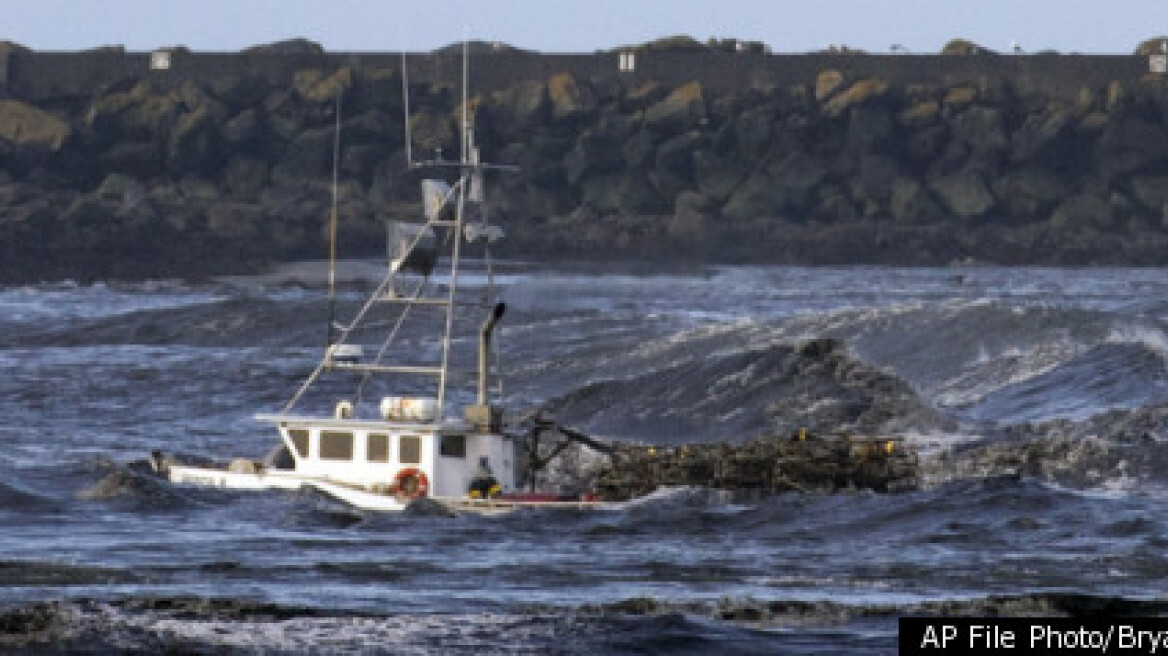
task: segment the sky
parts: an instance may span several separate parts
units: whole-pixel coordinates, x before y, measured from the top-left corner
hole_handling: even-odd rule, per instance
[[[590,52],[684,33],[703,41],[711,37],[761,41],[777,52],[809,52],[836,44],[878,53],[889,52],[894,43],[916,53],[936,53],[951,37],[964,37],[992,50],[1009,51],[1016,44],[1024,50],[1117,54],[1130,54],[1143,39],[1168,34],[1168,0],[673,0],[669,1],[605,0],[574,2],[555,0],[141,0],[0,0],[0,37],[39,50],[76,50],[105,45],[122,45],[132,52],[182,44],[196,51],[236,51],[253,45],[300,37],[316,41],[331,51],[371,51],[428,50],[467,39],[505,42],[518,47],[547,52]]]

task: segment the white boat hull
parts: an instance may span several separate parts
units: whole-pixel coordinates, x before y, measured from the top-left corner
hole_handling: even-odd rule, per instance
[[[361,510],[385,512],[401,512],[407,508],[412,499],[335,482],[308,477],[290,470],[265,470],[254,473],[238,472],[222,469],[177,465],[170,465],[167,473],[169,480],[177,484],[240,490],[297,490],[303,488],[314,489],[335,499]],[[426,497],[454,512],[470,512],[478,514],[502,514],[522,508],[555,508],[604,509],[618,505],[599,501],[534,501],[499,499],[475,499],[468,497]]]

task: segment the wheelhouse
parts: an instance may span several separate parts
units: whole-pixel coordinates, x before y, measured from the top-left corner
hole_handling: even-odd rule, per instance
[[[509,435],[477,433],[470,424],[449,422],[441,423],[403,423],[346,419],[325,420],[318,417],[297,419],[284,417],[277,425],[298,474],[317,479],[357,486],[374,491],[389,491],[404,474],[419,472],[429,484],[429,493],[436,496],[460,496],[465,494],[479,466],[485,464],[506,490],[514,487],[514,446]]]

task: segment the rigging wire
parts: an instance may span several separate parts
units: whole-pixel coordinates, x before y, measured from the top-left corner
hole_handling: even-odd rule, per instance
[[[378,351],[373,361],[373,365],[380,365],[386,352],[392,343],[410,311],[413,302],[418,300],[429,283],[429,276],[421,278],[409,298],[410,302],[403,306],[397,318]],[[373,372],[369,370],[364,373],[355,393],[355,405],[361,405],[365,388],[372,377]]]

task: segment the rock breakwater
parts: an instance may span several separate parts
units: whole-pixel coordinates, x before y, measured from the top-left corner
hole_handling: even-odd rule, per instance
[[[709,46],[640,46],[636,72],[618,72],[615,53],[574,56],[541,55],[479,44],[471,65],[485,74],[468,103],[482,149],[491,160],[517,164],[523,172],[491,180],[491,191],[511,237],[507,249],[529,256],[591,258],[674,258],[781,263],[1002,264],[1160,264],[1168,253],[1168,76],[1150,71],[1147,57],[1007,56],[979,53],[941,56],[774,55]],[[344,254],[373,255],[384,244],[382,218],[417,215],[417,171],[406,170],[400,66],[393,57],[328,55],[312,44],[295,42],[232,55],[203,55],[168,49],[169,70],[153,70],[144,53],[33,53],[8,43],[0,51],[0,281],[205,274],[255,269],[277,260],[318,257],[323,253],[338,95],[342,113],[340,209]],[[440,52],[420,59],[411,89],[411,123],[415,152],[458,152],[458,53]],[[89,59],[89,75],[29,76]]]

